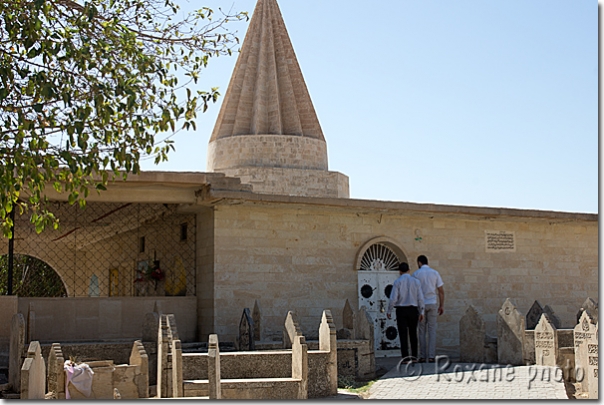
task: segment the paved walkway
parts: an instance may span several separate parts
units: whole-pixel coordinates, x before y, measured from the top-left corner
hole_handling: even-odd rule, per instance
[[[504,367],[496,365],[487,365],[456,363],[447,364],[443,359],[440,363],[422,363],[396,366],[374,383],[369,392],[369,399],[568,399],[560,369],[542,366],[532,366]]]

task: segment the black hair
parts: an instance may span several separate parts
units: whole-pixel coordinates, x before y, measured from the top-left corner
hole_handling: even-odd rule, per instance
[[[424,255],[420,255],[417,259],[418,262],[422,265],[428,265],[428,260],[426,256]]]
[[[410,270],[408,263],[404,262],[403,262],[399,264],[398,269],[399,271],[404,273]]]

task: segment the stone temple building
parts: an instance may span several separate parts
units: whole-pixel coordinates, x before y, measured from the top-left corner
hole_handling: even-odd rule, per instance
[[[210,137],[206,172],[147,172],[110,185],[107,192],[91,195],[85,211],[65,204],[64,195],[50,194],[61,220],[61,229],[37,235],[28,228],[26,218],[17,218],[15,253],[41,259],[57,273],[66,288],[62,298],[2,297],[2,323],[14,313],[35,314],[35,327],[30,336],[43,341],[61,340],[126,339],[140,337],[143,317],[159,300],[165,312],[175,313],[182,341],[207,341],[209,333],[218,333],[221,342],[235,341],[243,309],[258,305],[262,314],[262,340],[280,339],[287,310],[295,311],[304,335],[315,336],[323,309],[331,309],[337,327],[342,328],[342,310],[347,299],[354,308],[365,305],[376,323],[376,354],[396,353],[398,342],[394,321],[386,320],[389,287],[399,274],[395,270],[399,262],[408,262],[414,271],[417,256],[423,253],[441,274],[446,290],[445,314],[439,318],[437,349],[438,354],[459,354],[459,320],[470,303],[483,314],[489,332],[495,329],[497,311],[508,297],[525,313],[536,299],[552,307],[564,327],[574,327],[577,310],[586,297],[598,295],[598,216],[591,214],[350,199],[347,175],[329,170],[326,142],[330,137],[322,129],[276,0],[258,1],[214,129]],[[161,268],[164,277],[150,278],[149,268]],[[9,244],[3,239],[0,254],[7,254]]]

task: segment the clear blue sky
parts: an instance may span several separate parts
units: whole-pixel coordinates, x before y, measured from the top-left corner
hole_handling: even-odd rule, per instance
[[[342,172],[350,177],[351,198],[476,206],[502,207],[598,213],[598,2],[583,0],[490,0],[381,0],[369,2],[356,0],[282,0],[278,1],[328,144],[330,170]],[[197,132],[180,132],[175,138],[177,151],[170,156],[170,161],[157,166],[146,161],[143,170],[182,171],[205,171],[207,146],[221,103],[199,116]],[[200,90],[218,86],[224,95],[236,60],[236,56],[213,59],[199,82]],[[204,6],[253,12],[256,0],[179,0],[185,10]],[[244,38],[248,23],[235,23],[231,25]]]

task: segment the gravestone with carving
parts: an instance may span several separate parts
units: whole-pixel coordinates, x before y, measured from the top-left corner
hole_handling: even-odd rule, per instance
[[[561,324],[560,320],[557,316],[552,308],[548,305],[547,304],[544,308],[544,313],[547,314],[550,321],[557,329],[561,329]]]
[[[589,389],[589,381],[587,377],[588,356],[587,349],[587,340],[592,338],[595,332],[595,326],[591,317],[587,311],[583,311],[578,323],[574,329],[575,371],[575,377],[579,385],[580,392],[587,393]]]
[[[536,364],[538,365],[555,367],[557,364],[557,352],[558,348],[557,335],[557,330],[545,312],[541,317],[539,322],[535,329],[535,356]]]
[[[485,351],[485,324],[482,318],[475,308],[471,305],[470,305],[461,319],[459,324],[460,342],[460,361],[466,363],[482,363],[485,359],[484,353]]]
[[[239,337],[238,341],[239,345],[239,350],[244,351],[251,351],[255,350],[254,333],[254,323],[249,308],[245,308],[242,315],[240,322],[239,329]]]
[[[598,399],[598,382],[599,378],[598,373],[598,355],[599,351],[598,336],[598,325],[596,325],[593,333],[586,341],[588,360],[586,375],[587,380],[589,381],[588,386],[588,399]]]
[[[514,304],[507,298],[502,307],[498,312],[497,317],[497,341],[498,363],[508,365],[523,365],[524,351],[525,317],[519,312]]]

